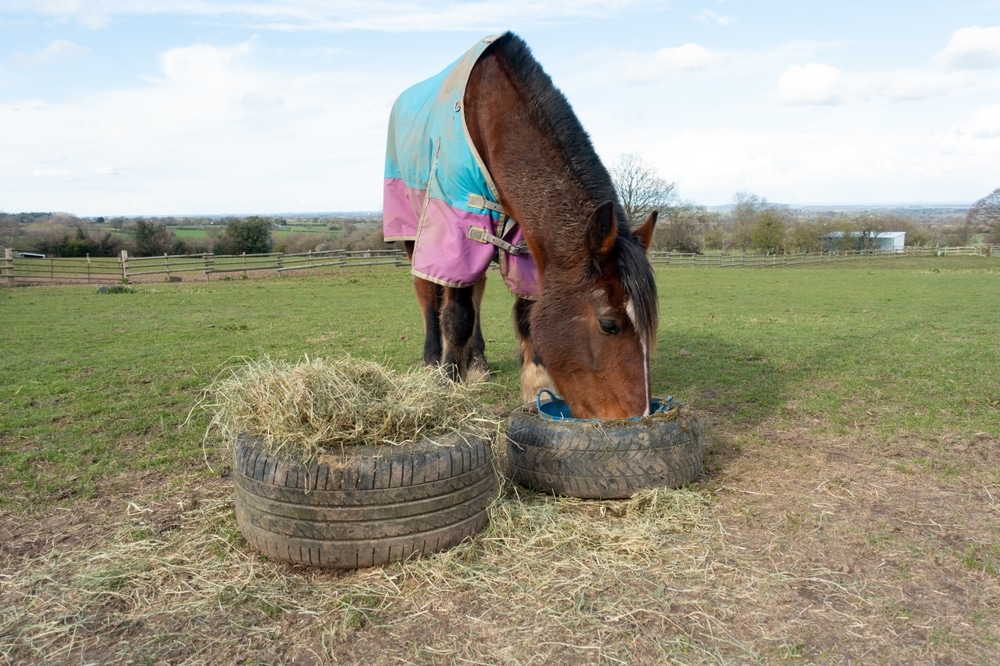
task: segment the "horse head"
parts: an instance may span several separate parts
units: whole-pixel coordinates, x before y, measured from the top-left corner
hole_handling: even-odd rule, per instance
[[[531,309],[532,343],[557,389],[576,418],[613,419],[649,414],[651,397],[649,365],[656,339],[657,301],[653,272],[646,257],[657,215],[653,212],[643,225],[633,232],[616,219],[614,205],[609,201],[597,206],[586,225],[584,261],[565,262],[558,267],[550,265],[545,272],[545,289]]]

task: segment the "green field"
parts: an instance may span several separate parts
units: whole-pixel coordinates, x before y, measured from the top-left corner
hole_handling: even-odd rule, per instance
[[[696,527],[673,539],[700,539],[703,573],[673,573],[654,555],[625,567],[600,568],[601,546],[583,544],[576,566],[608,580],[574,600],[555,588],[537,591],[518,617],[499,598],[534,588],[477,589],[474,577],[449,582],[435,604],[454,604],[490,627],[458,629],[445,611],[423,611],[412,599],[428,583],[401,564],[381,573],[322,578],[344,603],[310,601],[312,574],[268,564],[267,572],[303,595],[295,609],[274,602],[255,573],[239,585],[256,591],[251,613],[239,596],[211,600],[235,613],[231,621],[199,606],[210,629],[191,631],[189,654],[162,636],[182,628],[144,616],[145,628],[124,635],[142,650],[93,653],[116,664],[130,659],[190,664],[226,655],[281,664],[309,650],[351,663],[363,663],[364,649],[390,642],[379,662],[458,663],[504,653],[492,663],[528,663],[537,653],[550,663],[818,663],[865,652],[843,633],[850,628],[867,637],[874,663],[924,662],[945,656],[958,663],[987,663],[1000,658],[1000,584],[1000,368],[997,355],[1000,320],[1000,258],[944,257],[777,270],[659,269],[660,325],[652,380],[655,395],[671,395],[703,414],[707,452],[706,478],[689,491],[707,502]],[[117,509],[93,529],[120,539],[129,514],[211,487],[222,504],[210,518],[212,534],[230,544],[211,557],[226,563],[253,557],[234,529],[228,488],[219,478],[229,446],[211,432],[203,445],[207,415],[191,409],[220,372],[246,358],[356,355],[404,369],[420,362],[423,331],[408,274],[360,270],[326,275],[137,286],[129,293],[100,294],[92,287],[31,287],[0,290],[0,317],[4,336],[0,365],[0,532],[23,536],[58,515],[113,504]],[[8,611],[0,623],[0,661],[47,660],[32,644],[81,660],[102,639],[96,624],[60,634],[57,609],[41,602],[36,610]],[[483,323],[494,382],[483,395],[498,413],[517,406],[517,366],[510,311],[513,300],[493,278],[484,303]],[[54,558],[59,545],[0,552],[0,606],[24,605],[24,588],[7,587],[4,571],[47,570],[31,558]],[[588,507],[542,499],[544,521],[593,517]],[[495,566],[495,543],[487,539],[465,549],[466,567]],[[122,591],[123,610],[99,609],[123,622],[147,609],[139,597]],[[857,551],[841,571],[821,557],[854,540]],[[81,577],[102,545],[82,538],[75,564]],[[553,645],[542,650],[534,633],[554,617]],[[911,585],[941,591],[943,601],[908,596]],[[134,581],[164,614],[174,603]],[[669,611],[651,611],[675,590],[688,589]],[[425,619],[450,630],[419,632]],[[82,594],[79,582],[69,582],[61,594]],[[240,638],[247,633],[271,636],[276,643]],[[503,511],[532,495],[521,490]],[[543,557],[532,566],[561,569]],[[310,628],[310,616],[334,623]],[[908,523],[927,525],[918,535]]]
[[[270,230],[272,238],[275,242],[280,242],[292,236],[303,234],[314,234],[327,235],[334,237],[338,235],[339,231],[332,231],[327,224],[289,224],[283,227]],[[176,238],[183,241],[206,242],[211,238],[209,231],[221,233],[226,226],[221,224],[213,227],[203,226],[191,226],[167,227]],[[132,231],[111,230],[111,232],[127,240],[131,239],[133,235]]]

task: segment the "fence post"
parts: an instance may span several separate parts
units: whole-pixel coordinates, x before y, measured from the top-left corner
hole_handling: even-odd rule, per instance
[[[122,273],[122,283],[129,283],[128,264],[128,254],[127,250],[122,250],[119,257]]]
[[[10,287],[14,287],[15,281],[14,273],[13,252],[12,248],[5,248],[4,257],[4,273],[6,277],[6,286]]]
[[[168,283],[170,280],[170,273],[168,255],[165,251],[163,258],[164,258],[165,268]]]

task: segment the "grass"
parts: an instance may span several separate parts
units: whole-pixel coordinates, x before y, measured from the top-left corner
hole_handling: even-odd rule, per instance
[[[398,370],[412,365],[413,347],[400,337],[419,341],[419,321],[399,323],[412,304],[406,276],[400,272],[367,274],[363,282],[355,275],[308,279],[258,280],[136,287],[134,293],[98,294],[95,287],[24,288],[0,291],[4,324],[9,339],[0,366],[0,435],[4,447],[0,453],[0,507],[14,503],[37,507],[76,496],[93,497],[98,483],[112,480],[128,469],[170,470],[179,462],[197,461],[203,455],[195,431],[207,427],[207,414],[189,428],[182,427],[197,395],[211,384],[224,367],[244,358],[300,359],[303,355],[338,356],[346,352],[390,363],[394,355],[406,359],[394,365]],[[384,311],[372,313],[369,305],[374,292],[384,291]],[[389,339],[374,341],[373,336],[392,330]]]
[[[725,394],[718,396],[737,419],[755,420],[789,411],[794,419],[817,414],[842,429],[866,424],[885,434],[905,429],[977,431],[991,427],[992,413],[974,406],[997,399],[996,377],[987,370],[996,357],[992,350],[998,311],[996,260],[969,263],[964,270],[935,272],[920,264],[894,265],[885,269],[797,270],[756,273],[750,281],[736,275],[672,273],[663,290],[659,357],[653,386],[682,386],[701,394],[711,387],[725,386]]]
[[[352,354],[404,373],[420,364],[422,328],[408,275],[393,270],[135,287],[132,293],[98,294],[95,287],[37,287],[0,290],[5,341],[0,360],[0,663],[89,663],[550,663],[994,663],[1000,656],[1000,551],[1000,420],[995,325],[1000,319],[1000,263],[995,259],[945,257],[782,270],[660,269],[661,321],[653,393],[673,396],[702,414],[708,469],[703,481],[675,492],[651,491],[626,502],[557,501],[506,483],[486,531],[461,547],[421,560],[346,574],[290,567],[265,560],[246,547],[233,518],[227,441],[216,433],[201,443],[210,415],[188,413],[223,371],[260,357],[282,362]],[[493,279],[483,309],[493,381],[480,396],[499,415],[517,405],[518,370],[510,315],[512,300]]]

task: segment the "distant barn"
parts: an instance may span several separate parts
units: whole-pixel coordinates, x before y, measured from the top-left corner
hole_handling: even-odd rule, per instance
[[[873,252],[900,253],[904,252],[906,232],[880,232],[873,235],[866,235],[862,232],[852,232],[846,239],[843,232],[833,232],[823,236],[824,246],[827,251],[833,251],[868,250]]]

